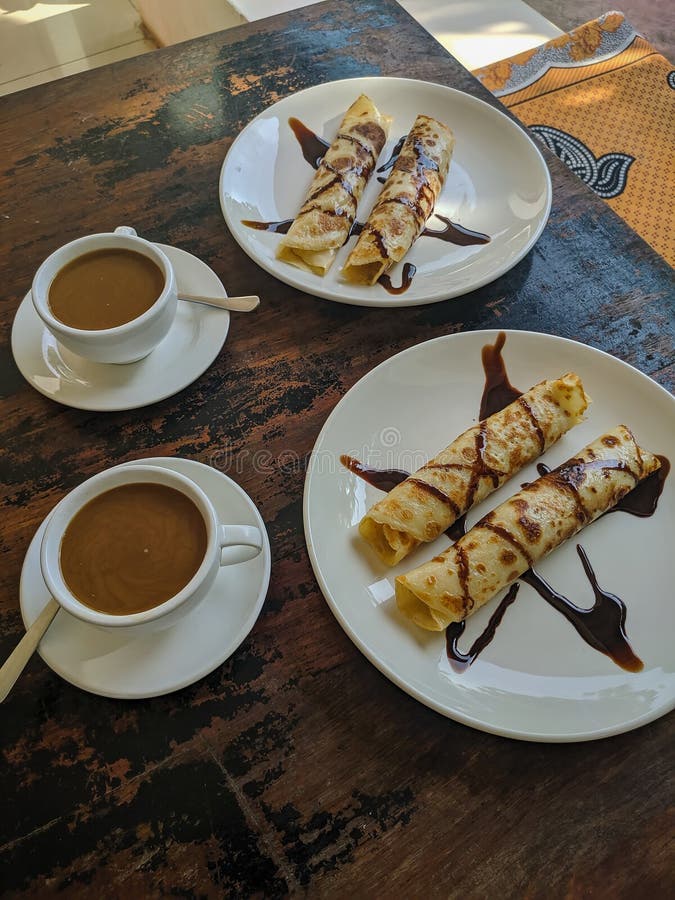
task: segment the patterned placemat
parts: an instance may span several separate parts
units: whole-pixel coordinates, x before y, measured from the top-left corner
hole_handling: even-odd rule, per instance
[[[542,45],[475,71],[474,75],[634,229],[671,264],[675,266],[675,68],[638,33],[620,12],[610,12]]]

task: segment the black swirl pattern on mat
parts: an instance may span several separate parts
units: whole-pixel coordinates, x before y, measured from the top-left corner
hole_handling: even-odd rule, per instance
[[[636,158],[624,153],[610,153],[596,158],[588,147],[577,138],[561,130],[545,125],[531,125],[531,129],[546,145],[554,153],[577,175],[603,199],[610,199],[618,196],[626,189],[628,170]]]
[[[675,69],[669,72],[667,76],[667,83],[671,89],[675,90]]]

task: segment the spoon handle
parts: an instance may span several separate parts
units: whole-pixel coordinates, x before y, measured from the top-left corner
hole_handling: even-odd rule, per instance
[[[0,669],[0,702],[4,701],[27,663],[36,649],[40,641],[61,606],[51,597],[50,600],[7,659]]]
[[[259,297],[255,295],[249,295],[237,297],[231,297],[221,298],[204,296],[179,292],[180,299],[188,301],[202,303],[210,306],[234,311],[247,312],[254,310],[260,303]]]

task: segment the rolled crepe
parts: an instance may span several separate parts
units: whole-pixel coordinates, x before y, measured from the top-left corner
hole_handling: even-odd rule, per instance
[[[496,489],[528,463],[535,459],[581,419],[589,404],[578,374],[568,373],[560,379],[540,382],[503,409],[466,431],[428,463],[394,488],[370,509],[359,525],[360,535],[370,543],[386,564],[395,565],[420,543],[434,540],[468,510]]]
[[[370,99],[362,93],[346,112],[334,141],[326,152],[309,187],[306,199],[291,227],[277,248],[277,258],[322,276],[330,269],[337,252],[347,240],[355,218],[357,206],[386,140],[391,119],[381,114]]]
[[[396,596],[398,607],[418,625],[426,629],[437,631],[472,614],[542,558],[614,505],[641,481],[660,467],[659,459],[638,445],[631,431],[623,424],[588,445],[576,456],[524,488],[483,518],[459,540],[441,555],[396,579]]]
[[[422,231],[440,193],[448,170],[455,141],[451,130],[439,121],[419,114],[405,142],[386,182],[384,188],[342,270],[342,276],[349,282],[372,285],[393,265],[403,258]]]

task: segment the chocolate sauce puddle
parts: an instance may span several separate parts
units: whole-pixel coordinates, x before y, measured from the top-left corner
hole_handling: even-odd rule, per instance
[[[577,543],[577,552],[595,597],[595,602],[590,609],[581,608],[556,590],[533,569],[529,569],[512,584],[485,627],[466,654],[459,649],[458,642],[464,632],[466,620],[450,624],[446,630],[446,649],[449,662],[454,671],[461,673],[469,667],[493,639],[507,609],[516,599],[519,581],[528,584],[548,603],[565,617],[589,646],[606,655],[627,672],[640,672],[644,665],[631,648],[625,630],[627,607],[622,599],[600,587],[584,547]],[[483,347],[482,354],[485,382],[480,409],[480,420],[498,411],[521,396],[521,392],[510,383],[502,356],[506,335],[501,331],[494,344]],[[661,467],[627,494],[603,516],[618,511],[645,518],[654,514],[671,466],[667,457],[660,455]],[[363,464],[354,458],[342,455],[341,461],[348,469],[376,488],[388,492],[410,475],[399,469],[381,469]],[[466,531],[466,513],[451,525],[445,532],[452,541],[457,541]],[[552,468],[541,462],[536,465],[540,476],[550,473]],[[612,460],[598,462],[612,467]]]

